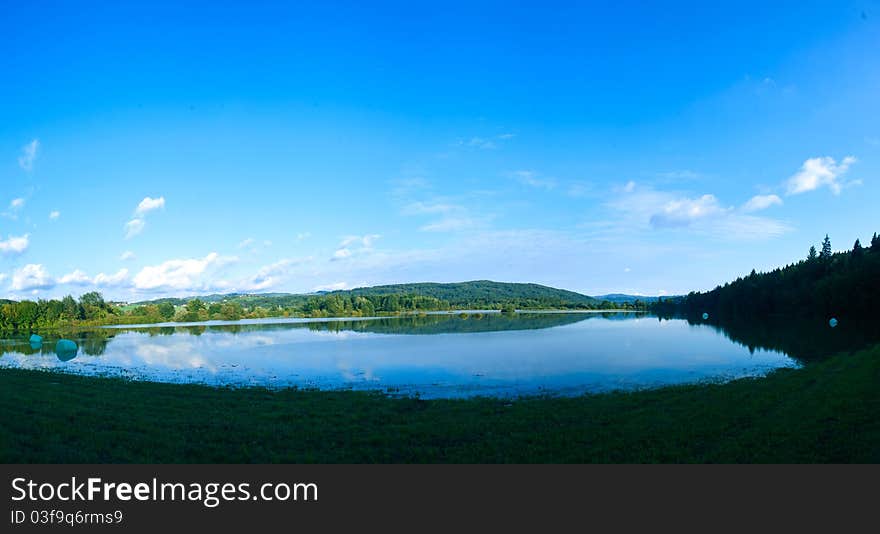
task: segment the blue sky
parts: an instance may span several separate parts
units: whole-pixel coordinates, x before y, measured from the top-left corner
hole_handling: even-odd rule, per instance
[[[0,298],[43,298],[98,289],[108,297],[125,300],[215,292],[305,291],[399,282],[486,279],[536,282],[593,294],[624,292],[657,295],[708,289],[738,276],[798,260],[828,232],[837,250],[880,230],[876,209],[880,196],[880,1],[714,3],[568,3],[316,4],[310,7],[265,3],[145,4],[5,2],[0,23]]]

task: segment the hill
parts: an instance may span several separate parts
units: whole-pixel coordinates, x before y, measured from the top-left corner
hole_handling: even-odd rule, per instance
[[[506,304],[512,304],[519,308],[594,308],[600,306],[600,301],[588,296],[574,292],[531,283],[510,283],[479,280],[455,283],[418,283],[377,286],[332,292],[327,294],[359,296],[414,295],[431,297],[448,302],[452,308],[496,308]]]
[[[446,306],[457,309],[468,308],[499,308],[505,304],[523,308],[538,309],[542,308],[589,309],[601,307],[602,301],[576,292],[530,283],[509,283],[481,280],[455,283],[435,283],[431,282],[385,285],[307,294],[274,293],[260,294],[244,294],[238,293],[158,299],[133,303],[129,306],[159,305],[166,302],[179,307],[197,298],[205,303],[235,302],[246,308],[300,308],[308,303],[339,297],[344,299],[385,297],[395,295],[401,297],[426,297],[444,302]]]
[[[617,293],[602,295],[593,297],[601,301],[605,301],[617,304],[641,302],[644,303],[650,303],[655,302],[662,297],[654,296],[635,295]]]

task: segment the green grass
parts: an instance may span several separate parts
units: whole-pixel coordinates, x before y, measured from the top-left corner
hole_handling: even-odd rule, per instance
[[[220,389],[202,386],[159,384],[8,369],[0,370],[0,463],[33,462],[330,462],[880,462],[880,350],[880,346],[854,353],[838,355],[800,369],[779,370],[764,378],[739,380],[724,384],[669,387],[656,390],[562,398],[438,400],[396,399],[373,393],[250,389]]]

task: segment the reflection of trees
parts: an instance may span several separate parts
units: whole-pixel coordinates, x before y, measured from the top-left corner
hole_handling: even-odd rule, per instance
[[[92,356],[99,356],[104,354],[107,344],[119,332],[108,329],[92,329],[79,331],[59,331],[42,333],[43,341],[40,346],[32,346],[27,338],[23,336],[18,336],[6,339],[0,348],[0,352],[14,352],[26,355],[55,355],[55,346],[59,339],[69,339],[74,341],[78,346],[80,352]]]
[[[166,335],[176,332],[185,332],[195,335],[199,335],[205,332],[219,332],[236,334],[251,332],[268,332],[295,329],[337,332],[347,331],[407,335],[488,332],[495,331],[541,329],[565,325],[591,319],[619,320],[637,317],[636,313],[524,313],[513,315],[509,314],[489,313],[457,314],[436,314],[410,315],[371,319],[355,320],[335,320],[289,323],[269,323],[222,325],[210,325],[124,329],[120,331],[131,331],[144,332],[150,335]]]
[[[686,318],[689,324],[707,324],[722,333],[731,340],[746,347],[753,352],[756,348],[780,351],[803,362],[815,361],[840,352],[851,352],[880,342],[880,330],[874,322],[849,319],[841,322],[836,328],[831,328],[825,320],[789,318],[777,316],[756,320],[741,319],[733,321],[726,320],[720,321],[711,318],[707,321],[692,317]]]

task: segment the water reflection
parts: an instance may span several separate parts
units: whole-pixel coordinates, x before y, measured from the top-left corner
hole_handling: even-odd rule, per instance
[[[41,347],[33,348],[25,336],[1,340],[0,367],[59,369],[84,374],[112,375],[172,382],[201,382],[215,384],[374,389],[431,396],[506,395],[550,392],[566,394],[758,375],[778,367],[797,365],[776,346],[749,331],[749,343],[739,330],[723,331],[712,325],[626,313],[529,313],[525,314],[467,313],[353,320],[293,321],[97,329],[62,334],[79,345],[78,354],[52,351],[61,336],[46,332]]]
[[[880,327],[876,320],[870,320],[854,318],[836,323],[836,327],[830,328],[828,323],[821,319],[796,319],[779,316],[772,316],[756,320],[741,319],[724,321],[712,320],[706,321],[691,317],[685,319],[690,325],[706,325],[712,327],[729,339],[747,348],[751,352],[762,349],[780,351],[803,363],[817,361],[842,352],[853,352],[880,343]],[[670,317],[664,317],[659,320],[677,319]]]

